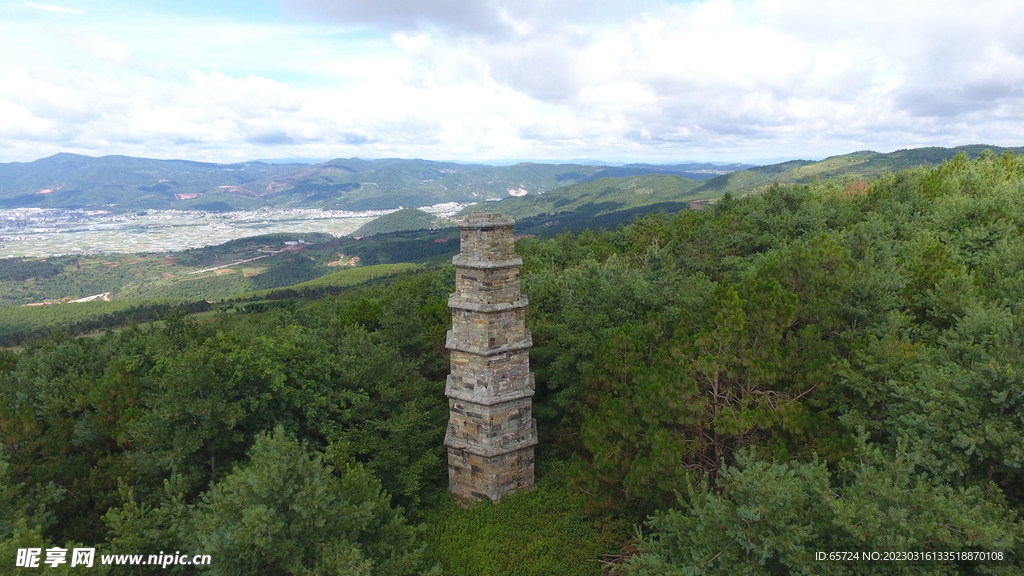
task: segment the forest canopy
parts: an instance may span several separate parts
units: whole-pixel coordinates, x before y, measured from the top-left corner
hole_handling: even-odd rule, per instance
[[[205,550],[220,554],[210,573],[352,574],[600,574],[602,554],[614,571],[633,574],[1018,574],[1024,566],[1020,541],[1024,536],[1024,384],[1019,325],[1024,309],[1024,156],[988,153],[868,179],[845,178],[798,185],[773,184],[740,199],[727,195],[705,210],[652,214],[618,229],[519,241],[537,392],[534,401],[540,436],[537,491],[463,511],[447,497],[444,453],[447,297],[454,288],[452,267],[415,271],[391,282],[318,298],[223,312],[214,322],[195,322],[182,311],[96,339],[58,334],[0,353],[0,497],[0,550],[5,563],[18,547],[84,543],[112,551]],[[821,562],[815,551],[993,552],[972,561],[953,556],[923,563]],[[466,536],[483,530],[503,535],[499,546]],[[534,534],[500,527],[538,526]]]

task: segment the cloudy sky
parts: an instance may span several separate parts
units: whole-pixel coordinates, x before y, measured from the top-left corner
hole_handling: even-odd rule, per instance
[[[1019,0],[928,1],[726,0],[671,2],[660,0],[124,0],[41,0],[0,4],[0,162],[32,160],[63,151],[99,156],[109,154],[216,161],[294,157],[414,157],[463,161],[586,158],[625,161],[737,160],[791,157],[816,158],[858,150],[970,144],[1024,145],[1024,3]]]

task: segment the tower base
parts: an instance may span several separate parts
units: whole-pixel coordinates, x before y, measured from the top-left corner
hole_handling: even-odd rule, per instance
[[[498,501],[504,495],[520,490],[527,490],[535,488],[534,471],[534,446],[529,446],[522,449],[490,457],[473,454],[464,449],[448,447],[449,490],[457,496],[475,501],[487,499]]]

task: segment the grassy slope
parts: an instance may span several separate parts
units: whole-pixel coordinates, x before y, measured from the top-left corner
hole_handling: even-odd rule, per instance
[[[771,181],[779,179],[782,175],[794,170],[813,163],[810,161],[796,160],[778,164],[753,168],[732,173],[707,180],[695,188],[693,192],[706,197],[716,197],[728,192],[736,192],[750,190]]]
[[[542,455],[538,459],[537,486],[534,490],[516,493],[503,497],[499,506],[487,501],[467,509],[452,500],[428,512],[425,521],[428,560],[439,564],[447,576],[491,576],[539,574],[566,576],[596,576],[607,574],[598,560],[603,554],[622,550],[631,537],[630,525],[607,515],[589,517],[584,514],[580,504],[566,487],[565,463],[549,461]]]

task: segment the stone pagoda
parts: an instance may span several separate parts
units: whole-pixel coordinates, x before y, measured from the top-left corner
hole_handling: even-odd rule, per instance
[[[504,494],[534,488],[534,446],[537,442],[535,422],[532,417],[533,375],[529,369],[529,349],[532,344],[531,334],[525,327],[526,296],[521,293],[519,268],[523,260],[514,253],[513,219],[499,214],[473,213],[461,221],[461,252],[452,259],[456,270],[456,291],[449,299],[454,325],[447,335],[446,347],[450,352],[451,372],[447,379],[446,394],[449,399],[450,418],[445,440],[448,452],[449,490],[459,496],[472,500],[499,500]]]

